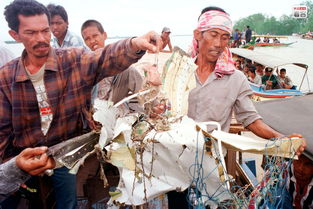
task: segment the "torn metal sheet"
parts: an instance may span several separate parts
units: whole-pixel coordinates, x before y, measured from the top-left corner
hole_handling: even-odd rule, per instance
[[[256,138],[251,138],[234,134],[228,133],[221,131],[214,130],[211,135],[216,138],[221,140],[224,146],[229,150],[231,150],[243,152],[247,152],[257,154],[262,154],[273,155],[288,158],[296,158],[295,151],[300,147],[304,140],[303,138],[293,137],[295,138],[289,138],[285,137],[272,141],[264,139]]]
[[[225,146],[239,151],[256,152],[266,154],[272,154],[290,157],[294,156],[295,151],[300,145],[302,139],[285,140],[281,140],[270,146],[268,140],[260,141],[250,138],[218,131],[211,134],[204,131],[206,127],[206,124],[199,125],[191,119],[186,116],[182,119],[170,124],[170,130],[166,131],[157,131],[153,129],[147,132],[143,140],[134,140],[128,133],[125,142],[120,138],[113,143],[121,143],[118,145],[109,145],[105,148],[110,150],[111,156],[117,149],[112,149],[114,146],[118,148],[127,145],[129,153],[116,153],[115,165],[119,166],[120,176],[120,181],[118,186],[121,196],[115,198],[115,202],[130,205],[140,205],[160,195],[172,190],[183,191],[192,185],[194,176],[193,169],[198,155],[203,152],[205,153],[201,164],[205,177],[204,182],[206,186],[204,191],[200,191],[211,196],[215,194],[220,194],[218,197],[219,201],[233,198],[232,194],[229,192],[227,182],[233,179],[225,173],[225,167],[218,160],[225,156],[219,151],[216,141],[221,140]],[[125,159],[126,155],[131,156],[128,160],[135,160],[135,169],[129,169]],[[132,125],[121,122],[124,131],[129,132],[134,131]],[[213,208],[218,207],[215,201],[209,201],[206,203]],[[209,137],[214,140],[204,142]]]
[[[204,137],[200,130],[196,130],[196,123],[191,119],[187,117],[183,117],[181,121],[172,124],[170,131],[158,132],[152,130],[146,135],[143,141],[135,142],[129,137],[124,139],[131,149],[136,149],[136,167],[134,171],[125,167],[127,166],[119,167],[120,175],[120,180],[118,188],[123,194],[114,201],[131,205],[140,205],[160,195],[173,190],[183,191],[189,187],[192,181],[192,173],[191,169],[194,164],[196,155],[203,152],[204,146]],[[220,199],[225,199],[230,198],[225,187],[221,186],[221,183],[218,170],[216,167],[215,159],[211,156],[206,154],[203,160],[203,166],[206,174],[210,174],[206,181],[207,185],[206,190],[212,194],[216,192],[221,193]],[[128,125],[128,131],[132,130],[132,126]],[[109,144],[106,148],[110,148]]]
[[[196,83],[194,73],[197,67],[193,59],[189,55],[179,48],[175,47],[173,51],[172,55],[169,60],[165,64],[162,76],[163,78],[163,84],[162,86],[166,96],[171,103],[172,109],[172,115],[187,115],[188,107],[188,96],[190,90],[196,87]]]
[[[113,139],[109,145],[104,148],[107,150],[106,159],[106,161],[116,166],[117,167],[121,167],[126,168],[133,171],[135,170],[135,152],[134,148],[132,148],[128,147],[125,141],[124,136],[121,132],[117,137]]]
[[[94,102],[94,109],[96,110],[94,114],[93,115],[94,120],[100,122],[105,129],[102,132],[103,138],[104,144],[105,144],[109,143],[107,142],[113,139],[115,125],[117,118],[124,115],[124,113],[120,113],[120,109],[113,107],[113,103],[103,100],[96,99]]]
[[[56,162],[58,168],[64,166],[70,169],[74,168],[75,166],[81,159],[82,158],[87,155],[94,150],[94,146],[99,143],[98,142],[100,133],[93,131],[88,133],[68,140],[55,145],[48,148],[48,152],[47,153],[48,155],[53,157]]]
[[[84,161],[90,154],[94,153],[94,148],[96,144],[102,149],[109,141],[113,139],[115,127],[116,119],[121,116],[125,115],[127,112],[122,106],[118,108],[113,107],[111,103],[101,100],[95,100],[94,108],[96,109],[96,113],[94,115],[94,119],[100,122],[103,126],[100,132],[92,131],[88,133],[68,140],[55,145],[48,148],[48,155],[53,157],[57,164],[56,168],[64,166],[70,169],[70,173],[76,174],[79,168],[84,162]]]

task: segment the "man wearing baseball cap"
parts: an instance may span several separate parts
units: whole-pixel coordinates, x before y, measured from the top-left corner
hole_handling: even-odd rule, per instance
[[[262,76],[262,84],[264,84],[265,85],[267,90],[273,89],[277,89],[281,87],[280,86],[278,82],[277,76],[275,75],[273,75],[273,69],[269,67],[266,67],[265,70],[265,75]]]
[[[170,28],[166,27],[164,27],[162,31],[161,37],[163,42],[163,43],[162,47],[161,52],[170,53],[172,53],[172,46],[170,38],[170,32],[171,34]],[[169,50],[164,50],[164,48],[168,45]]]

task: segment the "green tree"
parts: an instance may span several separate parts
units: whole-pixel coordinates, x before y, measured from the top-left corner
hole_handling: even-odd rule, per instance
[[[290,35],[293,33],[304,33],[308,31],[313,31],[313,1],[305,1],[300,4],[308,7],[308,19],[299,19],[293,18],[292,14],[286,15],[286,14],[277,19],[272,16],[267,16],[263,14],[259,13],[248,16],[237,21],[234,26],[234,29],[238,28],[239,30],[243,31],[248,24],[252,30],[258,34],[266,34],[268,33],[274,35]]]
[[[292,16],[283,15],[279,20],[281,24],[281,27],[279,29],[279,34],[291,35],[293,33],[300,31],[301,25],[301,23],[297,19],[290,17]]]
[[[239,20],[235,25],[234,28],[237,28],[241,30],[245,29],[245,28],[248,24],[252,30],[257,32],[258,33],[263,30],[263,24],[265,20],[265,16],[263,14],[259,13],[255,14],[254,14],[247,17]]]
[[[300,23],[301,25],[300,32],[304,33],[308,31],[312,31],[313,29],[313,3],[310,1],[306,1],[301,4],[303,4],[307,6],[308,8],[308,18],[303,20],[303,18]]]

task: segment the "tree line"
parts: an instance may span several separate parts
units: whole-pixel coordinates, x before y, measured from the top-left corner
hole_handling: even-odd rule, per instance
[[[247,17],[241,19],[234,24],[234,29],[238,29],[241,31],[245,29],[248,24],[255,33],[260,34],[282,35],[290,35],[293,33],[298,33],[302,34],[309,31],[313,31],[313,2],[309,1],[306,1],[300,4],[308,6],[308,14],[307,19],[297,19],[290,15],[284,15],[279,18],[275,18],[274,16],[268,16],[261,13],[254,14]]]

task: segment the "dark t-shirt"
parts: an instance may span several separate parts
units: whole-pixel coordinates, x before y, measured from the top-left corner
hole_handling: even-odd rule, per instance
[[[276,75],[273,75],[269,76],[265,75],[263,76],[262,77],[262,84],[266,85],[266,81],[270,80],[271,82],[272,80],[272,89],[276,89],[279,88],[279,87]]]
[[[252,36],[252,33],[251,29],[247,29],[245,33],[245,37],[247,41],[250,41]]]

